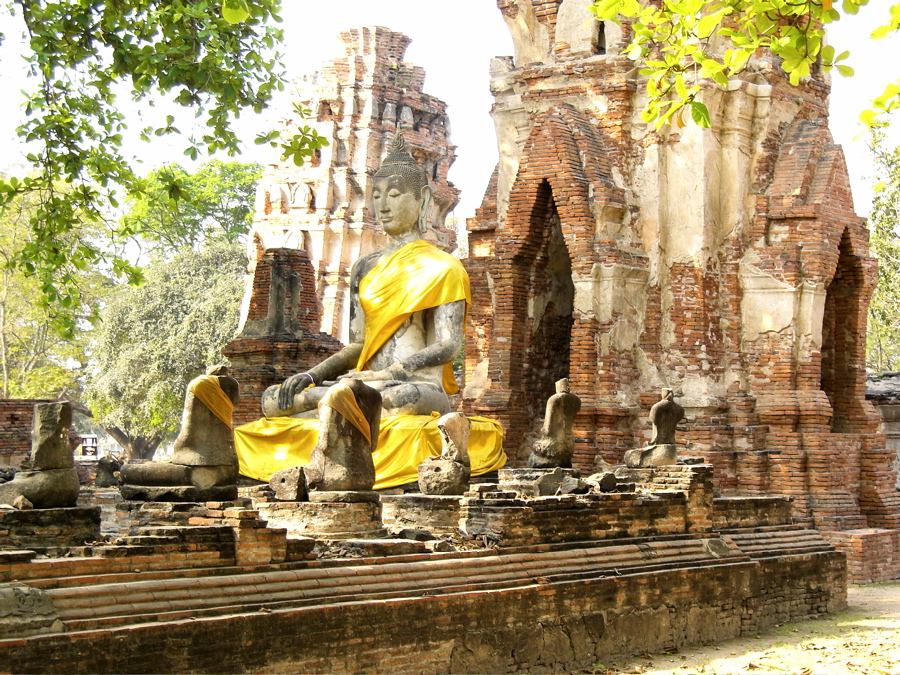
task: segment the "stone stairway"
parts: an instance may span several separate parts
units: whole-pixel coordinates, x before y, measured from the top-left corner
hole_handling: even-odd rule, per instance
[[[236,568],[182,570],[130,576],[119,574],[109,578],[60,578],[46,586],[67,632],[87,631],[141,623],[170,621],[327,604],[457,593],[566,582],[605,576],[618,576],[686,566],[718,565],[748,560],[747,556],[713,537],[721,545],[711,551],[708,538],[691,536],[664,541],[624,540],[515,549],[401,556],[360,561],[326,561],[280,565],[238,574]]]
[[[748,556],[752,558],[759,558],[808,553],[831,550],[832,546],[818,531],[806,529],[800,525],[789,526],[781,525],[779,526],[761,527],[726,530],[722,532],[723,537],[729,540]]]

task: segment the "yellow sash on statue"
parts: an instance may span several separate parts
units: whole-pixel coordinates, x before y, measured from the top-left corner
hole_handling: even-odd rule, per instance
[[[188,391],[194,394],[213,414],[230,428],[232,428],[233,403],[221,387],[217,376],[203,375],[193,380],[189,385]]]
[[[371,427],[360,407],[350,386],[343,382],[339,382],[331,387],[325,396],[318,404],[319,410],[323,406],[331,407],[349,421],[371,445]]]
[[[472,302],[468,274],[460,261],[424,240],[415,240],[383,259],[361,279],[359,291],[360,301],[365,314],[366,326],[363,348],[357,366],[358,370],[365,370],[369,361],[410,315],[416,312],[465,299],[468,306]],[[444,367],[443,386],[448,395],[459,391],[451,366],[448,362]]]
[[[235,443],[242,475],[267,482],[277,470],[308,464],[318,439],[319,419],[265,418],[234,428]],[[436,413],[430,416],[400,415],[381,419],[377,448],[372,454],[377,476],[374,489],[383,489],[418,481],[418,464],[426,459],[441,454],[441,436],[436,424],[439,417]],[[474,416],[469,418],[472,425],[468,449],[473,477],[504,467],[507,459],[502,447],[503,427],[493,419]]]

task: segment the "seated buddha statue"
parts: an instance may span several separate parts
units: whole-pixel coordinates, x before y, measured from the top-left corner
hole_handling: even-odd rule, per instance
[[[444,414],[450,411],[449,395],[459,391],[450,364],[461,348],[467,303],[471,301],[468,276],[460,261],[423,239],[431,196],[425,173],[413,158],[398,132],[388,155],[374,175],[372,198],[375,216],[388,238],[385,248],[361,258],[351,268],[349,344],[330,358],[265,390],[261,404],[266,417],[315,417],[318,404],[333,383],[340,379],[360,380],[381,393],[383,416]]]

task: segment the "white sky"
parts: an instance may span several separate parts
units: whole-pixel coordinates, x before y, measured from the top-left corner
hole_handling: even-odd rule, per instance
[[[449,3],[432,0],[283,0],[287,71],[294,77],[317,69],[321,62],[343,53],[336,34],[348,28],[365,25],[383,25],[412,37],[405,59],[426,70],[425,92],[446,101],[451,122],[451,139],[458,147],[457,158],[449,177],[463,193],[455,214],[462,220],[474,214],[497,158],[496,140],[489,112],[492,102],[489,90],[488,64],[492,56],[513,54],[511,40],[494,0],[455,0]],[[849,79],[835,75],[832,97],[831,128],[837,142],[845,145],[858,214],[866,216],[872,193],[864,179],[873,172],[857,116],[867,103],[897,72],[898,38],[872,42],[867,36],[875,25],[886,20],[889,2],[875,0],[856,17],[848,17],[834,26],[831,41],[839,50],[849,49],[856,76]],[[7,95],[0,98],[0,122],[6,151],[3,166],[20,162],[25,153],[14,132],[21,114],[19,90],[27,86],[16,50],[17,27],[4,10],[0,16],[0,29],[8,38],[0,48],[0,82]],[[237,127],[247,146],[242,161],[274,162],[273,149],[252,144],[257,132],[269,129],[288,111],[283,108],[241,118]],[[155,139],[151,145],[135,141],[128,149],[143,159],[147,169],[175,160],[189,167],[190,161],[181,154],[187,142],[183,139]],[[178,127],[189,133],[191,121],[179,118]],[[167,111],[160,109],[152,121],[160,122]],[[890,138],[900,144],[897,124]]]

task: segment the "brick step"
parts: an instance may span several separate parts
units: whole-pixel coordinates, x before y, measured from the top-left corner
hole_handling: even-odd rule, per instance
[[[64,622],[68,633],[111,628],[142,623],[155,623],[205,617],[225,616],[265,611],[269,612],[325,604],[334,599],[327,597],[291,597],[279,600],[279,593],[272,593],[264,600],[249,598],[244,602],[214,607],[205,606],[140,615],[121,615],[69,620]],[[424,590],[419,586],[409,588],[363,593],[342,594],[337,601],[344,603],[454,594],[524,587],[528,585],[579,581],[600,576],[624,576],[684,567],[686,560],[666,564],[646,565],[603,571],[587,571],[568,574],[543,575],[530,579],[495,580],[448,586],[438,586]],[[724,564],[719,561],[702,560],[697,557],[695,566],[710,566]],[[726,564],[747,560],[729,558]]]
[[[832,546],[819,532],[807,530],[756,532],[740,534],[730,534],[730,538],[737,547],[752,558],[769,557],[777,555],[796,554],[832,550]]]
[[[393,597],[400,593],[444,592],[448,588],[488,589],[492,584],[525,585],[552,575],[562,579],[571,574],[614,572],[664,565],[677,566],[716,562],[697,539],[681,542],[603,547],[556,551],[538,554],[525,553],[464,558],[427,560],[411,563],[300,569],[202,578],[137,581],[129,584],[107,584],[85,587],[54,589],[49,591],[62,620],[72,629],[84,630],[108,619],[114,623],[171,620],[185,612],[210,611],[229,611],[249,605],[269,606],[273,602],[316,604],[351,601],[355,597],[385,594]]]

